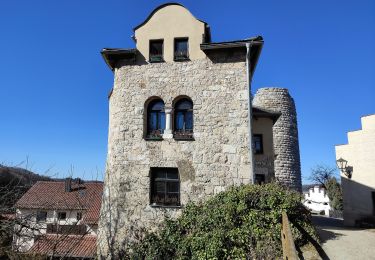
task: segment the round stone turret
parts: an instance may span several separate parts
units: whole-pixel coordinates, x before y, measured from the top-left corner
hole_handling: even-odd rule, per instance
[[[291,188],[301,192],[302,188],[301,179],[301,172],[299,148],[297,120],[296,110],[294,100],[289,94],[288,90],[284,88],[260,88],[256,93],[253,100],[253,105],[262,108],[282,113],[281,115],[273,126],[273,136],[275,159],[274,165],[275,169],[275,177],[277,181]]]

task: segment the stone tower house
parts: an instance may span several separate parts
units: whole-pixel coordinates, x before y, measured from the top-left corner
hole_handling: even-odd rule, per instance
[[[134,28],[134,40],[137,47],[133,49],[103,49],[102,54],[106,62],[114,73],[114,85],[109,97],[109,126],[108,151],[101,219],[99,226],[99,254],[105,256],[123,247],[126,242],[134,238],[141,229],[154,229],[165,216],[176,217],[189,201],[199,201],[224,190],[229,186],[250,183],[261,183],[275,179],[296,190],[301,190],[301,180],[296,113],[293,100],[286,89],[270,88],[260,89],[255,96],[251,107],[249,84],[259,58],[264,41],[261,36],[230,42],[212,42],[208,24],[196,18],[181,4],[171,3],[157,7],[143,23]],[[248,136],[252,131],[252,146]]]

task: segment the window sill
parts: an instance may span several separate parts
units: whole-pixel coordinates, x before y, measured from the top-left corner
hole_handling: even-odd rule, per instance
[[[174,61],[176,62],[180,62],[191,61],[189,58],[183,57],[174,57]]]
[[[162,58],[155,58],[153,59],[149,59],[149,63],[162,63],[166,61]]]
[[[173,138],[177,141],[195,141],[194,137],[175,137]]]
[[[153,208],[171,208],[176,209],[180,209],[183,207],[180,205],[165,205],[153,204],[148,205]]]
[[[162,141],[165,140],[161,137],[145,137],[144,140],[149,141]]]

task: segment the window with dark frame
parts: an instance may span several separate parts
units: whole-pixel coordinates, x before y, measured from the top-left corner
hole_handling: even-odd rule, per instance
[[[263,139],[261,134],[254,134],[253,137],[253,145],[254,153],[257,154],[263,154]]]
[[[147,107],[147,130],[146,139],[162,139],[162,135],[164,131],[165,127],[165,120],[164,103],[161,99],[157,99],[155,100],[150,102]]]
[[[193,105],[192,101],[187,98],[183,98],[176,103],[174,107],[174,138],[177,139],[192,139],[193,137]]]
[[[177,61],[189,60],[188,43],[188,38],[175,38],[174,43],[174,60]]]
[[[82,219],[82,212],[77,212],[76,218],[77,220],[78,221]]]
[[[178,170],[177,168],[151,168],[151,188],[150,201],[151,205],[156,206],[180,206],[180,184]]]
[[[47,218],[47,212],[45,211],[37,211],[36,220],[38,222],[45,222]]]
[[[58,220],[65,220],[66,218],[66,212],[58,212]]]
[[[163,41],[162,39],[160,40],[150,40],[149,53],[149,61],[152,62],[162,62],[164,61],[163,56]]]

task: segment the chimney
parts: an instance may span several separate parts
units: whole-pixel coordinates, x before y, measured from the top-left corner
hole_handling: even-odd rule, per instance
[[[72,187],[72,178],[68,177],[70,178],[66,178],[65,181],[65,192],[71,192],[72,188],[71,185]]]

